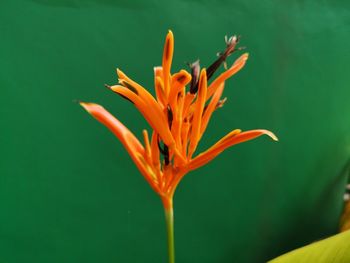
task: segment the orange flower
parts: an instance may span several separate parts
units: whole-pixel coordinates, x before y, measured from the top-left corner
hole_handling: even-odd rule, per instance
[[[148,134],[147,130],[143,130],[144,143],[142,144],[127,128],[105,109],[101,106],[96,104],[83,102],[80,103],[89,113],[113,132],[122,143],[141,173],[152,187],[160,196],[166,209],[172,209],[172,199],[177,186],[185,174],[206,164],[229,147],[258,137],[262,135],[267,135],[277,142],[277,137],[271,132],[263,129],[246,131],[234,130],[222,138],[205,152],[195,155],[197,146],[206,129],[213,112],[224,104],[225,100],[220,100],[224,89],[224,81],[243,68],[248,58],[247,52],[240,56],[233,65],[208,85],[208,80],[229,55],[235,51],[235,47],[238,42],[237,36],[226,40],[227,48],[209,68],[200,70],[198,61],[191,65],[191,74],[183,69],[174,74],[170,73],[173,56],[174,44],[173,34],[170,30],[166,38],[163,54],[162,67],[154,67],[154,81],[156,97],[155,99],[146,89],[131,79],[118,68],[119,85],[108,86],[111,90],[132,102],[141,113],[153,129],[152,136]],[[189,86],[189,91],[186,91],[186,86]]]

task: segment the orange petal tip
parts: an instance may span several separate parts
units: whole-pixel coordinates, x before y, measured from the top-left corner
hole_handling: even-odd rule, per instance
[[[265,134],[269,136],[272,140],[277,141],[279,141],[278,137],[273,133],[269,131],[268,130]]]
[[[89,107],[87,106],[91,103],[88,102],[85,102],[79,101],[79,104],[84,108]]]
[[[125,74],[118,68],[116,68],[116,71],[119,78],[119,81],[120,83],[120,79],[124,79],[125,78]]]
[[[117,87],[121,87],[118,85],[112,85],[114,86],[110,86],[109,89],[113,91],[116,91]]]
[[[87,112],[91,113],[92,110],[97,108],[101,108],[103,107],[99,105],[94,103],[88,102],[79,102],[79,103]]]

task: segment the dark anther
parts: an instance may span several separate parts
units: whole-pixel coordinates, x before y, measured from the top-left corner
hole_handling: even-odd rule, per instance
[[[200,72],[200,65],[199,60],[198,60],[194,62],[189,64],[191,71],[191,77],[192,77],[190,85],[190,92],[191,94],[195,94],[198,90],[198,83]]]
[[[173,115],[170,105],[167,106],[167,111],[168,123],[170,130],[172,126],[173,116]]]
[[[121,83],[123,86],[127,88],[133,92],[137,95],[138,95],[138,92],[136,88],[131,85],[131,84],[126,81],[122,81]]]
[[[243,48],[240,48],[236,49],[236,45],[237,45],[240,39],[240,37],[235,35],[229,38],[226,36],[225,35],[226,48],[224,52],[217,53],[219,57],[208,67],[207,72],[207,78],[208,80],[212,77],[215,72],[221,65],[223,63],[226,61],[227,57],[237,50],[241,50]]]
[[[164,144],[164,148],[163,149],[160,143],[159,137],[158,136],[157,142],[160,153],[164,156],[164,161],[165,165],[168,165],[170,163],[169,158],[169,151],[168,146]]]

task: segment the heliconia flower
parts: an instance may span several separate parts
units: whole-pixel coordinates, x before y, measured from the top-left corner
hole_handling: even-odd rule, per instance
[[[97,104],[84,102],[80,103],[90,114],[114,133],[124,146],[141,173],[156,193],[161,197],[166,211],[172,211],[174,193],[180,181],[187,173],[208,163],[225,150],[231,146],[254,139],[262,135],[266,135],[277,141],[277,137],[270,131],[262,129],[243,131],[236,129],[232,131],[202,153],[195,154],[198,145],[206,129],[214,111],[223,106],[226,99],[221,99],[224,88],[225,81],[242,69],[248,58],[248,52],[242,55],[225,71],[209,84],[208,80],[225,60],[230,55],[235,51],[239,38],[234,36],[226,40],[226,49],[213,64],[206,69],[200,69],[199,61],[190,64],[191,71],[190,73],[183,69],[176,73],[171,74],[171,66],[173,58],[174,42],[173,33],[169,31],[166,38],[163,53],[162,66],[154,68],[155,98],[143,87],[131,79],[122,70],[116,69],[120,84],[106,87],[133,103],[147,121],[153,130],[150,136],[147,131],[143,129],[143,144],[138,140],[122,123],[104,108]]]

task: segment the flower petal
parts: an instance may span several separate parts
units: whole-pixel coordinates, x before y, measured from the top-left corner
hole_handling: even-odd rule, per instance
[[[200,154],[190,161],[189,168],[191,170],[195,169],[208,163],[209,162],[226,149],[231,146],[251,140],[256,138],[262,135],[266,135],[273,139],[274,141],[278,141],[278,138],[271,132],[267,130],[260,129],[254,130],[243,132],[239,130],[235,130],[231,132],[225,136],[214,145],[204,152]]]
[[[151,173],[149,165],[145,160],[143,156],[145,156],[145,149],[136,137],[117,119],[105,109],[101,106],[97,104],[91,103],[81,102],[80,105],[87,111],[97,120],[107,127],[121,142],[127,151],[141,173],[149,183],[156,192],[160,192],[158,186],[154,180],[154,175]]]
[[[163,76],[163,72],[162,67],[157,66],[159,67],[154,67],[154,79],[155,91],[158,103],[160,103],[163,109],[166,105],[164,90],[164,86],[162,78]]]
[[[120,79],[120,82],[127,88],[131,90],[135,90],[137,95],[141,98],[145,105],[143,110],[149,112],[153,112],[152,116],[148,116],[150,119],[153,118],[157,119],[157,122],[155,126],[152,126],[153,129],[157,130],[160,136],[165,143],[170,146],[174,144],[174,140],[170,131],[168,124],[167,116],[165,115],[160,106],[151,94],[147,90],[137,83],[129,78],[126,74],[121,71],[122,70],[117,69],[117,73]],[[112,88],[114,87],[116,86],[112,86]]]
[[[154,131],[153,131],[151,139],[151,148],[152,158],[153,164],[156,169],[160,169],[160,154],[158,144],[158,134]]]
[[[184,99],[183,114],[182,114],[184,118],[189,118],[192,113],[191,109],[192,103],[194,99],[196,96],[196,94],[191,94],[190,92],[186,92],[188,93],[186,94]]]
[[[213,112],[214,112],[220,99],[224,89],[224,83],[225,82],[221,83],[219,87],[215,92],[210,102],[205,110],[202,118],[201,127],[201,132],[200,130],[201,136],[205,131],[206,129]]]
[[[242,69],[246,62],[248,58],[249,54],[247,53],[245,53],[237,59],[229,69],[220,75],[212,82],[208,88],[207,96],[207,100],[210,98],[219,87],[221,83],[222,83],[227,79],[234,75],[236,73],[241,69]]]
[[[132,102],[145,118],[152,128],[157,131],[160,135],[164,142],[171,144],[173,140],[166,120],[163,113],[159,113],[155,108],[151,107],[137,94],[121,85],[110,86],[111,90],[126,98]]]
[[[170,71],[172,62],[174,47],[174,39],[172,31],[169,30],[168,34],[167,34],[164,46],[163,56],[162,63],[163,73],[164,89],[166,98],[168,98],[170,90],[170,81],[171,75]]]

